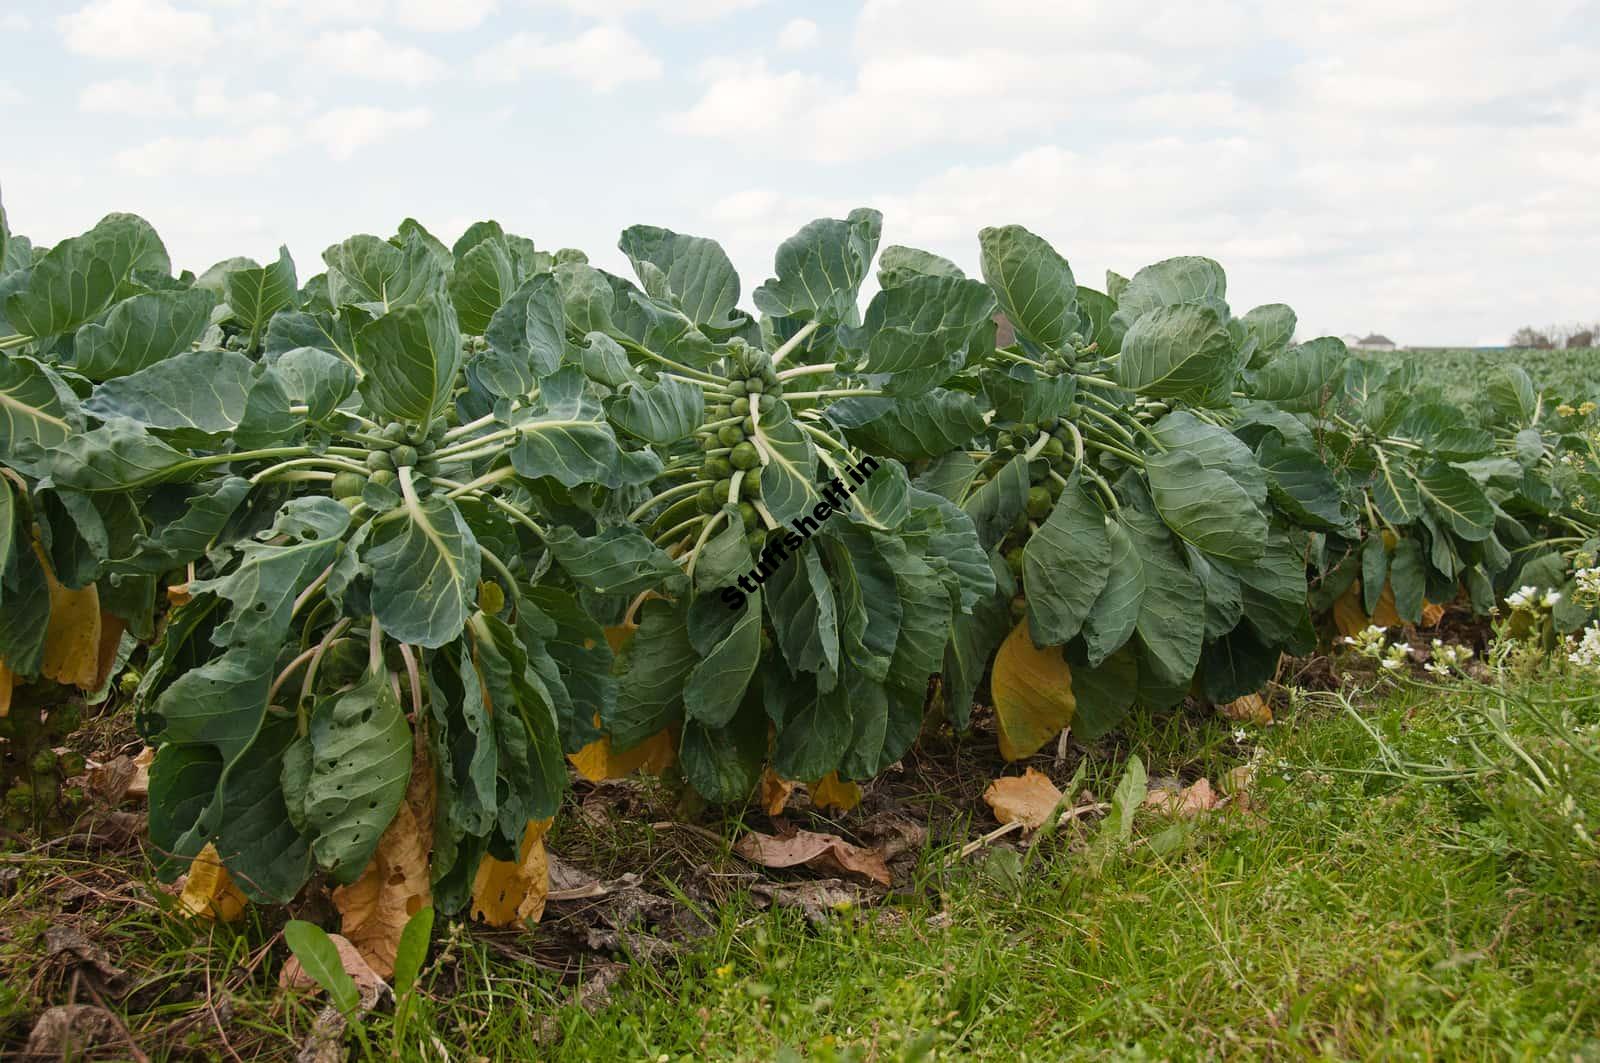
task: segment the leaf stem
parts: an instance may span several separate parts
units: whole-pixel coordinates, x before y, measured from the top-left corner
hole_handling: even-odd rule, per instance
[[[807,340],[820,326],[820,320],[813,319],[803,325],[786,341],[773,352],[771,362],[774,367],[781,363],[786,357]]]
[[[784,382],[804,375],[823,374],[835,372],[838,364],[830,362],[791,367],[777,374],[779,381]]]
[[[690,494],[694,493],[711,481],[696,480],[691,482],[675,486],[652,496],[630,513],[628,517],[628,521],[637,521],[650,509],[658,504]]]

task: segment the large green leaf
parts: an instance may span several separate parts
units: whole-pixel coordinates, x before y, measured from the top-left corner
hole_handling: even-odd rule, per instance
[[[982,274],[998,300],[1000,308],[1017,331],[1042,348],[1061,349],[1069,334],[1078,330],[1076,287],[1069,263],[1044,240],[1018,224],[984,229],[979,232]]]
[[[878,279],[881,288],[892,288],[919,276],[938,276],[961,277],[965,274],[951,261],[933,253],[900,245],[891,245],[883,249],[878,258]]]
[[[643,591],[666,589],[670,594],[687,586],[682,569],[634,525],[608,527],[594,536],[585,538],[570,527],[558,526],[550,529],[547,544],[556,561],[581,588],[602,595],[633,596]]]
[[[509,626],[497,618],[478,613],[473,620],[477,661],[494,710],[494,723],[499,755],[499,774],[504,782],[499,799],[498,818],[501,835],[509,841],[519,840],[529,820],[554,816],[566,784],[566,767],[559,735],[553,693],[530,659],[526,648]]]
[[[1263,440],[1257,452],[1257,459],[1266,476],[1271,497],[1277,508],[1303,526],[1325,530],[1348,529],[1352,523],[1338,482],[1316,453],[1306,448],[1284,444],[1279,436],[1273,434]]]
[[[553,273],[541,273],[530,277],[511,293],[493,314],[484,331],[488,346],[473,363],[479,378],[492,393],[506,398],[520,398],[529,395],[538,380],[556,372],[560,365],[565,346],[560,287]]]
[[[90,322],[80,327],[74,338],[71,368],[92,380],[101,381],[133,373],[157,364],[189,348],[199,338],[207,324],[216,298],[209,292],[198,287],[185,290],[142,293],[117,303],[102,322]]]
[[[1320,337],[1286,350],[1249,377],[1248,390],[1253,398],[1275,404],[1287,410],[1310,410],[1320,407],[1341,378],[1348,356],[1345,344],[1336,337]]]
[[[168,254],[154,230],[143,219],[131,214],[109,214],[84,235],[66,239],[35,260],[25,289],[11,293],[4,302],[4,317],[22,335],[45,338],[70,331],[99,314],[112,303],[125,281],[135,270],[166,274],[171,270]]]
[[[621,484],[620,448],[599,401],[590,393],[582,372],[576,366],[568,366],[543,380],[538,403],[511,418],[519,436],[509,458],[518,473],[527,478],[552,477],[569,488],[592,482],[615,488]]]
[[[826,410],[828,418],[845,430],[847,440],[871,454],[909,461],[938,457],[965,446],[986,430],[987,425],[974,397],[966,393],[936,388],[922,395],[896,398],[845,398],[830,404]]]
[[[847,685],[842,682],[829,691],[821,691],[804,677],[793,683],[770,683],[766,685],[769,715],[774,715],[775,703],[782,706],[773,758],[774,768],[781,777],[794,779],[817,779],[838,768],[853,736],[853,706]]]
[[[1280,302],[1258,306],[1250,310],[1240,319],[1249,333],[1257,339],[1257,352],[1268,357],[1289,346],[1292,341],[1298,319],[1292,308]]]
[[[1096,665],[1091,665],[1086,658],[1073,652],[1074,647],[1068,647],[1066,656],[1071,672],[1071,683],[1075,707],[1070,726],[1073,736],[1081,741],[1091,741],[1111,731],[1123,721],[1132,707],[1138,692],[1138,656],[1132,646],[1125,646]]]
[[[457,259],[449,283],[449,294],[457,312],[462,331],[471,335],[484,335],[494,317],[517,287],[517,276],[515,264],[503,237],[482,240]]]
[[[811,222],[779,246],[775,260],[775,276],[756,289],[752,297],[759,310],[771,316],[815,320],[824,325],[853,324],[858,318],[857,299],[860,285],[867,274],[878,244],[883,220],[879,212],[869,209],[856,209],[845,220],[821,219]]]
[[[792,671],[837,676],[840,662],[839,624],[835,599],[825,571],[815,551],[803,548],[802,544],[795,559],[779,565],[762,586],[767,615],[785,660]],[[800,540],[797,534],[790,532],[786,535],[793,540]],[[831,680],[823,684],[831,688]]]
[[[640,606],[638,628],[621,654],[618,695],[613,713],[603,719],[615,750],[625,751],[682,720],[684,685],[698,658],[690,641],[685,609],[675,603],[654,598]]]
[[[44,451],[53,450],[79,431],[78,398],[54,370],[30,358],[14,355],[0,356],[0,460],[16,467],[31,466],[37,458],[24,459],[20,448],[25,444],[35,444]]]
[[[1259,556],[1264,548],[1267,532],[1266,518],[1235,480],[1220,469],[1206,467],[1190,452],[1174,450],[1148,456],[1145,467],[1151,493],[1163,521],[1185,541],[1213,556],[1246,562]]]
[[[679,752],[679,761],[686,780],[705,800],[733,804],[748,798],[759,781],[767,750],[767,721],[758,706],[748,706],[741,709],[726,726],[714,728],[690,719],[685,725]]]
[[[128,417],[156,430],[187,430],[204,435],[227,433],[238,427],[246,414],[248,401],[257,383],[257,364],[241,353],[219,350],[184,352],[125,376],[98,385],[82,408],[102,419]],[[287,412],[286,395],[283,409]]]
[[[270,361],[270,368],[290,402],[307,406],[306,419],[313,422],[322,421],[335,411],[356,388],[357,378],[351,365],[337,356],[317,347],[306,346],[287,349]]]
[[[1122,522],[1142,563],[1144,587],[1135,628],[1144,652],[1143,661],[1156,684],[1186,687],[1198,664],[1204,631],[1204,611],[1195,606],[1202,601],[1203,588],[1198,578],[1189,569],[1176,542],[1160,522],[1148,514],[1125,508]]]
[[[115,416],[96,429],[72,435],[49,452],[49,473],[58,485],[91,492],[130,490],[158,483],[194,479],[204,470],[204,464],[173,448],[149,433],[138,421]]]
[[[1268,494],[1267,478],[1250,449],[1231,433],[1201,420],[1188,411],[1176,411],[1164,417],[1151,427],[1151,434],[1167,449],[1192,454],[1205,469],[1222,471],[1237,483],[1254,506],[1265,511]]]
[[[618,247],[626,254],[647,290],[652,290],[649,274],[660,277],[666,289],[658,295],[678,308],[695,324],[721,329],[734,327],[737,323],[731,317],[737,306],[740,290],[739,278],[729,257],[716,241],[677,233],[656,226],[634,225],[622,232]]]
[[[776,521],[785,524],[807,517],[823,502],[817,487],[817,455],[811,439],[794,419],[787,403],[780,401],[770,408],[763,406],[756,434],[771,460],[760,470],[762,499]]]
[[[371,235],[358,235],[327,249],[322,256],[328,267],[329,296],[335,307],[351,304],[365,305],[378,315],[420,300],[435,292],[444,278],[443,268],[427,240],[413,230],[397,244]]]
[[[306,824],[315,832],[311,848],[318,862],[338,882],[348,884],[361,875],[404,797],[412,762],[412,736],[404,713],[394,695],[386,672],[370,673],[352,687],[317,703],[310,716],[311,769],[303,801]]]
[[[1185,303],[1155,308],[1138,318],[1124,336],[1117,371],[1118,383],[1143,395],[1205,404],[1216,393],[1228,389],[1239,366],[1232,337],[1215,310],[1211,306]]]
[[[994,296],[982,282],[955,277],[917,276],[894,288],[880,290],[870,302],[860,328],[841,328],[840,339],[847,348],[861,352],[856,371],[873,374],[889,374],[884,389],[897,394],[916,394],[941,384],[964,364],[969,343],[979,328],[989,321],[994,309]]]
[[[1144,316],[1155,309],[1187,303],[1203,304],[1218,311],[1220,317],[1226,315],[1226,279],[1222,267],[1211,259],[1195,256],[1181,256],[1164,260],[1140,269],[1120,292],[1110,292],[1119,305],[1114,319],[1117,330],[1126,333]]]
[[[391,419],[427,422],[440,414],[451,399],[462,358],[461,340],[455,312],[441,292],[434,292],[406,305],[400,306],[362,327],[355,337],[356,354],[364,373],[360,386],[364,397],[377,412]]]
[[[259,336],[273,315],[279,310],[292,306],[297,294],[296,267],[286,245],[275,262],[265,266],[240,269],[227,274],[224,288],[226,300],[234,315],[236,323],[253,339]]]
[[[384,630],[399,641],[437,649],[458,636],[475,605],[482,563],[478,543],[453,502],[437,494],[405,503],[374,521],[374,532],[361,557],[373,568],[372,608]]]
[[[606,414],[616,426],[631,435],[658,446],[665,446],[689,437],[702,422],[705,412],[705,395],[702,387],[690,382],[672,378],[661,378],[654,382],[640,380],[624,385],[618,394],[605,402]]]
[[[1023,579],[1028,608],[1029,630],[1036,646],[1061,645],[1076,637],[1095,602],[1105,588],[1110,568],[1112,548],[1104,514],[1082,489],[1075,487],[1065,490],[1054,508],[1025,544]]]
[[[1446,524],[1452,533],[1467,542],[1478,542],[1487,538],[1493,530],[1495,517],[1493,505],[1481,487],[1461,468],[1439,461],[1432,461],[1422,467],[1416,477],[1417,488],[1428,509]]]

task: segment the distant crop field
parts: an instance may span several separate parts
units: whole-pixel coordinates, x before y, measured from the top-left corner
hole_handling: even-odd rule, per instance
[[[1557,350],[1525,348],[1415,348],[1388,356],[1416,360],[1425,366],[1424,381],[1446,402],[1474,407],[1481,405],[1485,378],[1493,367],[1508,364],[1519,365],[1528,372],[1537,387],[1557,401],[1600,400],[1600,348]]]

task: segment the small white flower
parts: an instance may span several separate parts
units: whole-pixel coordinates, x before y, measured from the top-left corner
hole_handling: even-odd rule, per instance
[[[1235,727],[1232,732],[1232,737],[1235,742],[1242,743],[1248,740],[1249,734],[1243,727]]]
[[[1546,609],[1551,609],[1562,600],[1562,596],[1559,592],[1553,591],[1547,591],[1541,600],[1542,607]]]
[[[1402,664],[1400,660],[1390,657],[1386,657],[1380,663],[1381,667],[1387,670],[1394,670],[1400,668]]]

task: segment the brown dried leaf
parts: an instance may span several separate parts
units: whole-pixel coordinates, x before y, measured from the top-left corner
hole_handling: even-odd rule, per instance
[[[780,816],[785,810],[795,787],[795,782],[780,778],[770,766],[765,768],[761,780],[761,805],[768,816]]]
[[[892,882],[884,856],[880,850],[857,847],[834,835],[799,830],[792,835],[781,837],[751,831],[742,836],[734,846],[734,851],[751,862],[768,868],[785,868],[803,865],[817,869],[846,873],[887,886]]]
[[[1035,830],[1044,825],[1063,798],[1063,794],[1046,775],[1031,767],[1021,776],[1005,777],[993,780],[982,796],[993,810],[998,823],[1021,822],[1026,829]]]
[[[370,1008],[378,996],[387,986],[383,978],[369,965],[359,949],[341,934],[328,934],[337,950],[342,966],[355,983],[365,1008]],[[317,991],[321,988],[303,969],[297,957],[291,955],[280,972],[279,987],[288,989]]]
[[[178,584],[170,585],[166,588],[166,596],[170,606],[174,608],[188,603],[192,598],[187,582]]]
[[[114,964],[107,950],[95,945],[80,931],[70,926],[56,925],[47,929],[45,935],[47,953],[51,960],[69,967],[79,968],[91,976],[105,989],[119,996],[126,987],[127,979],[126,972]]]
[[[235,884],[222,862],[214,844],[209,842],[193,860],[184,879],[178,899],[179,910],[188,918],[219,919],[224,922],[232,922],[242,915],[247,900]]]
[[[1425,600],[1421,611],[1421,627],[1426,628],[1432,628],[1437,626],[1443,618],[1446,606]]]
[[[401,932],[413,914],[430,904],[429,853],[432,832],[431,825],[424,832],[408,804],[402,804],[381,838],[370,863],[354,883],[334,889],[331,899],[342,917],[341,929],[344,936],[356,947],[369,966],[385,979],[392,975]]]
[[[810,786],[813,805],[820,809],[832,809],[842,812],[847,812],[859,805],[862,799],[862,789],[858,783],[841,781],[836,772],[830,772],[820,780]]]
[[[1075,700],[1071,686],[1071,671],[1059,647],[1035,648],[1025,617],[1006,638],[996,655],[991,674],[991,693],[996,716],[1000,752],[1006,760],[1013,761],[1031,755],[1068,725],[1075,711]]]
[[[1144,804],[1153,809],[1178,818],[1192,818],[1216,808],[1219,799],[1208,780],[1203,777],[1192,784],[1181,789],[1174,787],[1153,787],[1147,793]]]
[[[1270,707],[1259,693],[1252,693],[1218,706],[1220,714],[1231,720],[1265,726],[1273,723],[1273,715]]]
[[[524,832],[517,862],[502,861],[486,855],[481,862],[474,881],[472,911],[473,917],[492,926],[502,927],[529,920],[538,921],[542,916],[549,890],[548,864],[543,839],[553,821],[546,819],[530,822]]]
[[[94,1005],[71,1004],[48,1008],[34,1025],[24,1049],[24,1058],[53,1059],[74,1059],[83,1057],[83,1049],[123,1039],[118,1022],[109,1011]]]
[[[9,715],[15,683],[15,675],[4,662],[0,660],[0,718],[5,718]]]
[[[751,885],[751,893],[777,907],[800,911],[813,926],[825,926],[836,915],[872,901],[873,897],[858,886],[836,878],[794,883],[758,882]]]

